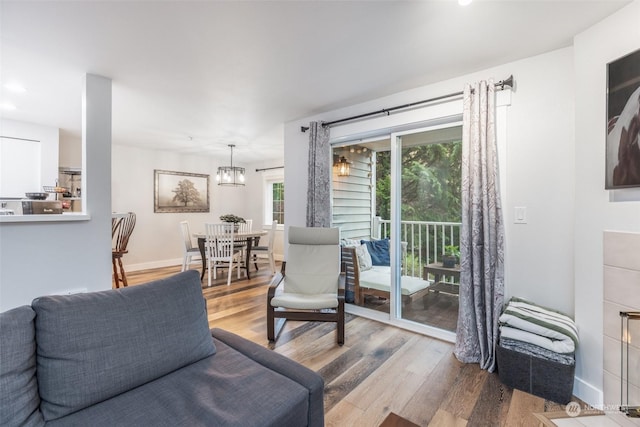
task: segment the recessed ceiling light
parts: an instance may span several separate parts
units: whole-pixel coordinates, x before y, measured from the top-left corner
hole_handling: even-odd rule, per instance
[[[14,104],[8,103],[3,103],[1,104],[0,105],[0,109],[8,111],[11,111],[16,110],[16,106]]]
[[[471,0],[458,0],[459,5],[463,6],[467,6],[468,5],[473,1]]]
[[[5,83],[4,87],[8,90],[14,93],[22,93],[26,92],[26,88],[20,84],[15,82]]]

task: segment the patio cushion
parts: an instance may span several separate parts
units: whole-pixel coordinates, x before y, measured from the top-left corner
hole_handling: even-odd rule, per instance
[[[390,271],[390,267],[375,266],[370,270],[360,273],[359,281],[360,287],[389,292],[391,279]],[[402,295],[411,295],[430,286],[430,282],[417,277],[407,276],[401,276],[401,291]]]
[[[384,239],[382,240],[361,240],[361,243],[367,245],[367,248],[372,260],[372,265],[377,266],[390,266],[389,243],[389,239]]]
[[[358,258],[358,262],[360,271],[366,271],[371,269],[373,265],[372,263],[372,259],[367,249],[367,245],[361,244],[356,247],[356,254]]]

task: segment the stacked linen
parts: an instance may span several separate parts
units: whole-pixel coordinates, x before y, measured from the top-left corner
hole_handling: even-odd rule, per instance
[[[558,312],[532,303],[523,299],[513,297],[508,303],[499,319],[501,339],[499,343],[501,347],[566,364],[574,364],[574,353],[578,343],[578,333],[575,323],[570,317]]]

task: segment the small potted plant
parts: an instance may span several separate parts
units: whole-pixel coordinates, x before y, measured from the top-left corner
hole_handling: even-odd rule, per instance
[[[246,223],[245,219],[241,217],[237,216],[233,214],[227,214],[219,216],[220,220],[226,223],[230,223],[234,224],[234,231],[238,231],[239,225],[239,223]]]
[[[443,268],[453,268],[459,263],[460,251],[458,246],[454,245],[449,245],[444,247],[444,250],[442,258]]]

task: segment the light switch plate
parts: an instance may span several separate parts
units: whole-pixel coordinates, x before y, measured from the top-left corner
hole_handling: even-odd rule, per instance
[[[526,224],[527,222],[527,211],[526,207],[515,207],[514,210],[514,223],[517,224]]]

